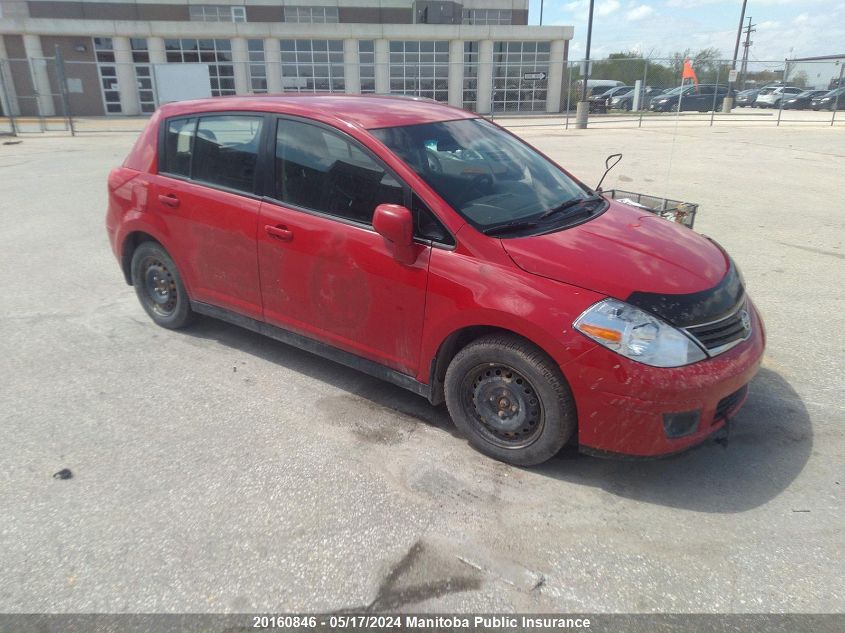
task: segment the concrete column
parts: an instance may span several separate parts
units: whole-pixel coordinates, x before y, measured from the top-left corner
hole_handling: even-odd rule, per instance
[[[55,109],[50,81],[39,35],[23,34],[23,41],[26,55],[28,59],[35,90],[37,94],[37,100],[39,111],[42,116],[55,116]]]
[[[235,91],[237,95],[245,95],[251,92],[250,78],[248,66],[249,60],[248,43],[246,38],[238,37],[231,40],[234,71],[234,77]]]
[[[390,94],[389,56],[389,41],[384,39],[377,39],[374,43],[375,77],[375,92],[378,94]]]
[[[150,64],[163,64],[167,63],[165,44],[163,38],[159,37],[148,37],[147,42]]]
[[[565,40],[555,40],[551,42],[550,51],[550,55],[549,74],[547,78],[547,93],[546,112],[551,113],[555,113],[560,111],[560,107],[563,82],[566,70],[565,65]]]
[[[10,67],[7,61],[9,57],[6,50],[3,36],[0,34],[0,73],[2,73],[2,77],[0,77],[0,85],[4,90],[0,90],[0,99],[2,99],[2,104],[3,110],[6,115],[17,116],[21,115]]]
[[[460,108],[463,107],[464,58],[464,40],[451,40],[449,46],[449,64],[448,87],[448,101],[449,105]]]
[[[479,44],[479,60],[477,86],[477,112],[483,114],[491,114],[492,106],[493,76],[493,40],[482,40]]]
[[[282,93],[282,78],[280,58],[280,46],[279,39],[275,38],[266,38],[264,41],[264,49],[267,79],[268,94]]]
[[[129,37],[115,36],[112,39],[116,65],[116,70],[122,113],[126,115],[137,115],[141,113],[137,87],[137,80],[135,74]]]
[[[343,44],[344,60],[345,90],[347,94],[356,94],[360,93],[360,71],[358,39],[345,39]]]

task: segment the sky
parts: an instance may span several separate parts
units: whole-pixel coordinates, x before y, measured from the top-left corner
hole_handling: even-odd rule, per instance
[[[595,0],[593,35],[591,47],[591,58],[604,57],[613,52],[635,50],[652,57],[668,56],[675,52],[689,48],[694,52],[703,48],[715,47],[721,50],[725,58],[732,58],[743,0]],[[749,60],[782,60],[788,57],[845,54],[845,0],[749,0],[745,17],[751,16],[758,32],[753,34]],[[576,29],[569,56],[572,60],[584,57],[587,26],[588,0],[544,0],[543,25],[572,25]],[[540,15],[540,0],[530,0],[529,23],[538,24]]]

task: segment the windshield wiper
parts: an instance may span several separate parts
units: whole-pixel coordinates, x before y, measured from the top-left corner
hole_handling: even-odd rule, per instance
[[[526,229],[529,229],[537,226],[537,221],[515,221],[509,223],[501,224],[486,228],[482,230],[482,234],[494,236]]]
[[[602,200],[601,196],[594,194],[583,198],[575,198],[568,200],[557,206],[547,210],[536,219],[542,220],[554,214],[559,213],[580,205],[591,202],[596,202]]]

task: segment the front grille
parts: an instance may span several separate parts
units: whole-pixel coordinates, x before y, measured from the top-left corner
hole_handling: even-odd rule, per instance
[[[728,412],[738,405],[744,398],[749,387],[746,385],[719,401],[716,408],[714,416],[714,422],[725,418]]]
[[[695,338],[712,356],[726,351],[740,342],[745,340],[751,335],[751,328],[749,315],[747,311],[745,302],[742,302],[739,308],[725,318],[714,322],[686,328],[687,332]]]

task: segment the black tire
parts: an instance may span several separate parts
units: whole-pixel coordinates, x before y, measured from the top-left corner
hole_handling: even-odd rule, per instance
[[[133,254],[131,262],[131,278],[139,300],[143,308],[156,324],[169,329],[179,329],[189,324],[195,316],[190,307],[190,302],[179,272],[172,259],[160,244],[150,241],[145,241],[138,246]]]
[[[573,435],[577,426],[577,416],[574,402],[569,386],[556,363],[543,351],[517,336],[505,334],[494,334],[479,338],[462,349],[450,363],[445,376],[445,396],[447,407],[456,426],[474,448],[487,455],[504,462],[519,466],[537,465],[553,457]]]

